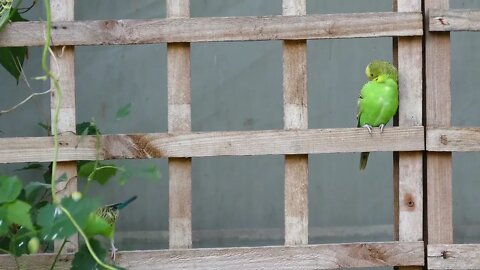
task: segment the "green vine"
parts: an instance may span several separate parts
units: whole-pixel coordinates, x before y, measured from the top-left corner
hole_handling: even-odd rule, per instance
[[[66,174],[58,176],[59,138],[59,122],[60,106],[62,102],[62,93],[58,77],[49,67],[48,60],[51,59],[50,66],[56,64],[56,55],[52,50],[51,36],[52,24],[50,0],[44,0],[45,16],[45,41],[42,52],[41,65],[44,75],[34,78],[40,80],[50,80],[52,86],[47,91],[33,93],[21,102],[7,110],[0,110],[0,116],[10,112],[23,105],[35,96],[52,93],[54,97],[54,108],[51,125],[39,123],[53,137],[54,147],[53,158],[48,169],[43,175],[45,183],[31,181],[25,187],[16,176],[0,176],[0,253],[12,254],[18,270],[20,265],[17,259],[20,255],[37,253],[41,249],[45,252],[52,250],[51,245],[55,239],[63,239],[61,246],[57,251],[50,269],[54,268],[70,236],[77,233],[82,237],[84,243],[75,254],[72,264],[72,269],[88,269],[99,266],[111,270],[121,269],[108,264],[101,259],[105,257],[106,252],[98,241],[93,238],[96,234],[86,225],[90,215],[98,209],[99,205],[94,199],[82,199],[81,192],[75,192],[70,196],[62,198],[57,197],[57,185],[62,182],[70,180]],[[93,119],[91,122],[84,122],[76,125],[76,134],[80,134],[78,142],[80,143],[85,135],[95,135],[96,160],[92,161],[77,161],[78,177],[87,180],[83,192],[87,191],[90,183],[94,181],[101,185],[105,184],[115,175],[119,176],[118,180],[121,186],[134,174],[126,168],[100,162],[101,139],[99,131]],[[0,64],[18,81],[21,73],[29,86],[22,68],[24,57],[27,51],[27,47],[17,48],[0,48]],[[20,15],[30,10],[37,1],[32,0],[32,4],[25,8],[19,8],[20,0],[0,0],[0,31],[8,22],[25,21]],[[155,180],[160,178],[160,174],[154,165],[138,173]],[[131,112],[131,102],[117,111],[116,120],[124,118]],[[44,165],[37,163],[31,163],[16,171],[41,169]]]
[[[58,205],[58,206],[65,214],[84,240],[90,254],[99,265],[110,270],[116,270],[116,268],[106,264],[98,258],[91,246],[88,238],[83,230],[79,225],[70,212],[70,211],[61,205],[57,198],[55,185],[56,179],[56,172],[59,148],[58,133],[58,123],[60,107],[62,97],[61,90],[59,86],[58,80],[50,70],[47,64],[48,54],[50,50],[51,32],[51,13],[50,0],[44,0],[44,5],[46,17],[45,42],[42,55],[42,68],[47,76],[53,82],[55,99],[55,109],[52,124],[52,131],[54,139],[54,157],[52,163],[52,173],[51,194],[53,202]]]

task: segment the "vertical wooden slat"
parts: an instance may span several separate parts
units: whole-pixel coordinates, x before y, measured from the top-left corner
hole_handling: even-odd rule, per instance
[[[308,129],[307,98],[307,65],[306,50],[307,46],[306,41],[284,41],[283,50],[283,67],[284,77],[283,81],[284,93],[284,129]],[[285,244],[289,245],[308,244],[308,155],[285,155]],[[283,0],[283,15],[306,15],[306,0]]]
[[[451,124],[451,97],[450,86],[451,78],[450,67],[451,63],[450,36],[449,32],[431,32],[425,31],[425,54],[426,68],[425,72],[426,80],[426,127],[449,127]],[[446,244],[453,243],[452,199],[452,155],[448,152],[427,152],[427,240],[429,244]],[[425,0],[425,9],[426,13],[424,24],[428,26],[429,9],[449,9],[449,0]]]
[[[399,163],[394,164],[394,207],[395,215],[394,236],[396,240],[403,241],[419,241],[423,239],[423,157],[422,152],[399,152],[394,155],[394,161]],[[398,122],[399,126],[422,126],[423,96],[423,58],[422,37],[398,37],[394,43],[394,54],[396,50],[394,58],[398,68],[399,74],[399,99]],[[422,8],[421,0],[394,0],[394,9],[398,12],[421,12]],[[396,267],[396,269],[404,269],[404,267]],[[415,269],[421,269],[421,267],[415,267]]]
[[[190,47],[189,43],[168,43],[167,48],[168,76],[168,131],[173,133],[187,133],[191,131],[191,92],[190,69]],[[191,158],[171,158],[168,160],[169,172],[169,248],[191,248],[192,244],[191,198]],[[167,18],[175,18],[190,17],[189,4],[189,0],[167,0]]]
[[[57,76],[62,97],[59,114],[58,123],[58,131],[60,135],[67,134],[76,133],[76,119],[75,96],[75,81],[74,58],[74,46],[60,46],[58,47],[52,47],[55,57],[51,57],[50,62],[50,68],[53,74]],[[59,162],[57,168],[57,176],[59,177],[66,174],[68,181],[57,183],[56,188],[59,199],[68,195],[77,190],[77,177],[76,162]],[[52,21],[74,21],[74,0],[50,0]],[[63,252],[75,252],[78,248],[78,236],[71,237],[65,246]],[[55,93],[52,91],[51,100],[51,116],[52,122],[55,111]],[[61,241],[56,241],[55,246],[56,250],[61,245]]]
[[[423,239],[423,169],[422,152],[399,152],[399,189],[398,193],[399,207],[399,241],[418,241]],[[423,62],[422,47],[422,37],[398,37],[398,55],[399,85],[400,89],[399,96],[400,102],[399,113],[399,126],[422,126],[422,106],[423,74],[422,66]],[[398,12],[421,12],[422,8],[421,0],[398,0]]]
[[[397,152],[393,152],[393,200],[393,210],[394,215],[393,226],[393,236],[394,240],[399,241],[399,199],[398,195],[399,191],[399,152],[395,151]],[[393,64],[398,68],[398,37],[392,37]],[[392,11],[398,12],[398,0],[392,0]],[[393,119],[393,126],[399,126],[398,116],[398,112]],[[394,269],[398,269],[398,267],[394,267]]]

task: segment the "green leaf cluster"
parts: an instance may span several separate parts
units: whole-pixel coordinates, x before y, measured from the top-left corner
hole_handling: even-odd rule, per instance
[[[28,252],[28,242],[33,238],[37,236],[31,213],[32,209],[32,204],[31,195],[32,189],[30,189],[27,197],[27,191],[23,189],[21,181],[16,176],[0,176],[0,248],[3,250],[9,250],[14,256],[19,256]]]
[[[72,262],[72,266],[71,270],[96,270],[101,268],[95,260],[94,260],[84,243],[79,249],[74,258]],[[106,250],[102,246],[98,240],[90,239],[90,244],[95,254],[101,258],[105,258],[106,254]],[[126,268],[120,268],[122,267],[114,266],[118,270],[123,270]]]
[[[102,231],[102,224],[91,223],[91,218],[100,205],[96,199],[84,197],[75,198],[69,197],[63,198],[59,204],[49,203],[45,194],[49,194],[50,184],[39,182],[31,182],[23,187],[22,182],[15,176],[0,176],[0,250],[6,251],[14,256],[20,256],[24,254],[35,253],[43,248],[43,252],[54,240],[65,239],[77,233],[77,229],[62,209],[66,209],[80,228],[84,229],[88,226],[93,232]],[[72,269],[94,269],[99,267],[84,246],[75,255]],[[91,239],[93,247],[100,259],[105,259],[106,252],[97,241]],[[41,166],[31,164],[21,169],[35,169]],[[87,234],[90,239],[96,234]]]
[[[45,241],[49,240],[52,241],[58,239],[67,238],[77,232],[77,230],[62,210],[57,205],[51,204],[47,204],[39,210],[37,220],[38,224],[41,228],[40,233],[41,239]],[[92,199],[84,198],[79,200],[75,200],[70,197],[67,197],[61,200],[61,206],[66,208],[81,228],[85,228],[88,218],[88,216],[99,207],[98,201]]]
[[[28,47],[0,47],[0,63],[16,80],[18,84],[22,69],[25,58],[28,52]],[[17,6],[9,5],[11,6],[6,6],[0,9],[0,31],[5,27],[7,23],[11,22],[15,22],[28,21],[20,15],[18,11]]]

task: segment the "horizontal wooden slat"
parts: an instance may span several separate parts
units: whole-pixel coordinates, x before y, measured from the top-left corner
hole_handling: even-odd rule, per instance
[[[292,40],[315,39],[367,37],[396,36],[417,36],[423,34],[422,23],[422,14],[413,12],[404,13],[386,12],[378,13],[331,14],[298,16],[234,17],[192,18],[157,19],[143,20],[111,20],[91,21],[57,22],[52,23],[52,42],[56,45],[96,45],[119,44],[146,44],[170,42],[238,41],[247,40],[278,40],[287,39]],[[0,34],[0,46],[39,46],[44,44],[44,22],[17,22],[7,25]]]
[[[479,257],[480,251],[480,244],[436,244],[427,246],[428,269],[480,269],[480,261]]]
[[[257,241],[268,241],[283,242],[284,238],[284,227],[280,228],[262,228],[240,229],[201,229],[192,231],[192,241],[197,243],[206,241],[215,243],[221,241],[238,242]],[[344,239],[352,238],[377,239],[380,237],[389,237],[392,233],[393,224],[382,224],[378,225],[358,226],[329,226],[315,227],[309,226],[309,239],[331,238]],[[164,243],[168,241],[168,230],[157,230],[121,231],[117,230],[115,234],[115,242],[119,244],[120,248],[122,242],[138,242],[147,241],[150,243]]]
[[[460,128],[428,128],[426,137],[426,146],[428,151],[445,152],[467,152],[480,151],[480,128]]]
[[[459,10],[445,10],[433,9],[429,11],[429,31],[480,31],[480,10],[461,9]]]
[[[395,127],[386,128],[383,134],[376,128],[371,136],[364,128],[316,129],[304,130],[275,130],[224,132],[209,132],[178,134],[158,133],[123,135],[100,135],[100,147],[98,155],[98,159],[141,159],[171,157],[238,156],[251,155],[309,154],[322,153],[338,153],[368,151],[420,151],[424,149],[423,126],[405,128]],[[48,162],[52,160],[53,154],[53,139],[49,137],[20,137],[18,138],[0,138],[0,163],[31,162]],[[59,156],[59,161],[80,160],[95,160],[97,156],[96,137],[92,136],[83,137],[71,135],[61,136]]]
[[[378,242],[376,243],[357,243],[292,246],[280,246],[233,248],[217,248],[181,250],[171,250],[129,251],[117,253],[116,263],[131,270],[138,269],[146,270],[151,269],[240,269],[244,270],[269,269],[329,269],[388,266],[422,266],[424,263],[423,242]],[[19,262],[22,268],[32,270],[48,269],[53,258],[54,254],[40,254],[38,255],[24,256],[19,258]],[[16,269],[14,261],[10,256],[0,255],[0,263],[2,269],[9,270]],[[56,269],[68,269],[73,255],[61,255]]]

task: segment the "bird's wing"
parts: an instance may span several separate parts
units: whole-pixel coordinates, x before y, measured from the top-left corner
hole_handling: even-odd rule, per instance
[[[363,106],[362,105],[362,100],[363,98],[361,94],[360,94],[357,101],[357,112],[356,116],[357,120],[357,127],[360,127],[360,118],[362,111]]]

